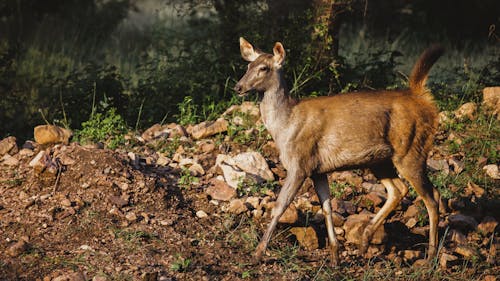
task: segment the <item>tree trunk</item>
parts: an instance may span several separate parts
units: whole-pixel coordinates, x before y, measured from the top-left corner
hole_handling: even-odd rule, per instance
[[[314,9],[313,28],[311,38],[312,36],[312,53],[315,57],[317,62],[317,68],[323,68],[332,62],[338,55],[340,20],[339,22],[340,6],[337,0],[314,0]]]

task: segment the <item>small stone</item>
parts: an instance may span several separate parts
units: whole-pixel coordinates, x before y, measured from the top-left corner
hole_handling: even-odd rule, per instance
[[[500,87],[496,86],[498,87],[487,87],[483,89],[483,106],[493,111],[493,114],[500,116]]]
[[[251,151],[247,152],[241,153],[232,158],[236,166],[253,178],[255,178],[257,182],[261,182],[270,181],[274,180],[274,175],[271,171],[264,157],[258,152]]]
[[[460,231],[455,229],[451,229],[448,234],[449,240],[457,244],[466,244],[467,242],[467,237]]]
[[[469,259],[475,256],[477,256],[477,252],[473,249],[470,247],[466,245],[458,245],[455,250],[454,252],[462,256],[467,259]]]
[[[248,210],[246,206],[243,201],[244,200],[238,199],[234,199],[229,202],[229,206],[227,208],[227,212],[238,215]]]
[[[498,166],[494,164],[490,164],[483,167],[483,170],[485,170],[486,174],[490,177],[497,180],[500,179],[500,175],[499,168]]]
[[[332,217],[333,223],[335,227],[339,227],[343,226],[344,223],[346,219],[341,215],[338,213],[334,211],[332,211]]]
[[[497,277],[493,275],[486,275],[482,278],[485,278],[482,280],[487,281],[497,281]]]
[[[72,204],[70,200],[66,198],[65,197],[62,201],[61,199],[61,205],[65,207],[71,207]]]
[[[16,257],[20,255],[28,250],[30,246],[28,242],[24,240],[21,240],[8,247],[5,253],[9,256],[12,257]]]
[[[361,244],[361,237],[363,232],[365,228],[369,223],[373,214],[369,213],[363,213],[359,214],[350,215],[345,222],[343,226],[346,234],[345,237],[347,242],[355,244]],[[376,229],[371,240],[371,243],[376,244],[382,244],[386,236],[385,230],[382,224],[378,229]]]
[[[1,164],[8,166],[14,167],[19,165],[19,160],[12,156],[8,154],[5,154],[0,160]]]
[[[35,141],[39,144],[46,144],[63,143],[68,144],[70,139],[72,135],[72,131],[53,125],[41,125],[34,128],[34,137]]]
[[[119,196],[109,196],[108,198],[109,202],[115,205],[120,208],[124,207],[125,206],[129,204],[128,200],[126,200]]]
[[[449,167],[448,162],[444,159],[437,160],[430,158],[428,158],[426,164],[427,162],[427,167],[428,167],[430,171],[440,171],[444,173],[445,174],[449,174]]]
[[[284,212],[278,221],[279,223],[288,224],[293,224],[297,222],[299,218],[297,209],[294,204],[290,204],[290,205]]]
[[[236,197],[236,189],[235,189],[231,187],[223,181],[222,181],[215,179],[211,179],[209,182],[209,186],[205,189],[205,193],[208,195],[213,199],[223,201],[228,201]]]
[[[407,227],[411,229],[412,228],[416,226],[417,225],[417,221],[414,217],[410,217],[412,218],[409,218],[407,222],[405,224]]]
[[[51,280],[54,281],[84,281],[86,280],[82,273],[80,272],[74,272],[70,271],[70,272],[61,275]]]
[[[420,212],[420,209],[417,204],[411,204],[404,213],[403,217],[406,218],[412,218],[417,217]]]
[[[317,234],[313,227],[291,227],[290,231],[296,238],[299,244],[307,250],[314,250],[319,248],[319,243]]]
[[[367,194],[363,197],[369,202],[371,202],[371,205],[374,207],[380,206],[383,202],[383,199],[375,192],[371,192]]]
[[[474,230],[477,228],[478,224],[476,220],[472,217],[461,214],[453,214],[448,217],[448,219],[449,225],[452,227],[465,230]]]
[[[258,209],[260,206],[260,198],[255,196],[249,196],[245,201],[245,203],[253,209]]]
[[[464,162],[459,160],[454,157],[452,157],[448,159],[448,164],[453,168],[453,172],[456,174],[460,174],[464,169],[465,168],[465,164]]]
[[[472,102],[468,102],[459,107],[458,109],[454,111],[454,114],[457,119],[462,120],[466,119],[473,120],[475,119],[475,114],[477,110],[477,107],[476,103]]]
[[[451,266],[452,263],[458,260],[458,257],[455,256],[451,254],[443,253],[442,253],[439,259],[439,263],[441,267],[445,269]]]
[[[417,250],[404,250],[403,255],[404,260],[408,262],[414,261],[422,256],[422,252]]]
[[[16,138],[12,136],[5,138],[0,141],[0,157],[3,156],[8,153],[11,153],[18,150],[16,142]]]
[[[220,133],[227,131],[228,125],[229,125],[227,121],[223,118],[220,118],[215,121],[206,121],[196,125],[192,128],[190,133],[193,138],[197,140],[211,136]]]
[[[193,163],[188,169],[190,172],[192,176],[196,176],[197,177],[201,176],[205,174],[205,171],[201,165],[197,163]]]
[[[497,227],[498,225],[498,223],[495,218],[490,216],[485,216],[487,217],[484,217],[480,224],[479,223],[478,228],[479,232],[485,235],[489,235],[493,233]]]
[[[196,216],[201,219],[204,218],[208,217],[208,215],[205,211],[201,210],[200,210],[196,212]]]
[[[468,196],[472,194],[479,198],[483,196],[485,192],[485,190],[479,186],[472,182],[468,182],[465,192],[467,195]]]
[[[98,275],[96,277],[95,275],[92,279],[92,281],[106,281],[108,280],[106,276]]]
[[[137,219],[137,215],[133,212],[128,212],[125,216],[126,219],[131,222],[135,222]]]

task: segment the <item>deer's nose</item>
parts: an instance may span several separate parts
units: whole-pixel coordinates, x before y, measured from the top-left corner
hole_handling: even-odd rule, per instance
[[[242,91],[242,87],[240,83],[237,83],[234,88],[235,91],[239,93]]]

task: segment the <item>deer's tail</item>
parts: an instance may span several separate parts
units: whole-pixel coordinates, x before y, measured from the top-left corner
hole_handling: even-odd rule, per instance
[[[433,45],[423,52],[417,61],[412,70],[411,74],[409,78],[409,86],[412,93],[416,95],[421,96],[427,99],[432,100],[432,96],[426,87],[426,81],[430,70],[433,65],[439,58],[444,52],[444,48],[440,45]]]

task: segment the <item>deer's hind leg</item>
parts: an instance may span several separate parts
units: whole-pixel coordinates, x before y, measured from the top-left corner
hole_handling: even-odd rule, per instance
[[[377,178],[378,178],[387,190],[388,197],[384,205],[370,221],[363,231],[360,248],[360,253],[365,254],[368,248],[371,239],[375,231],[380,227],[387,217],[396,207],[408,191],[408,188],[401,179],[398,178],[392,163],[385,163],[377,167],[373,167],[372,170]]]

